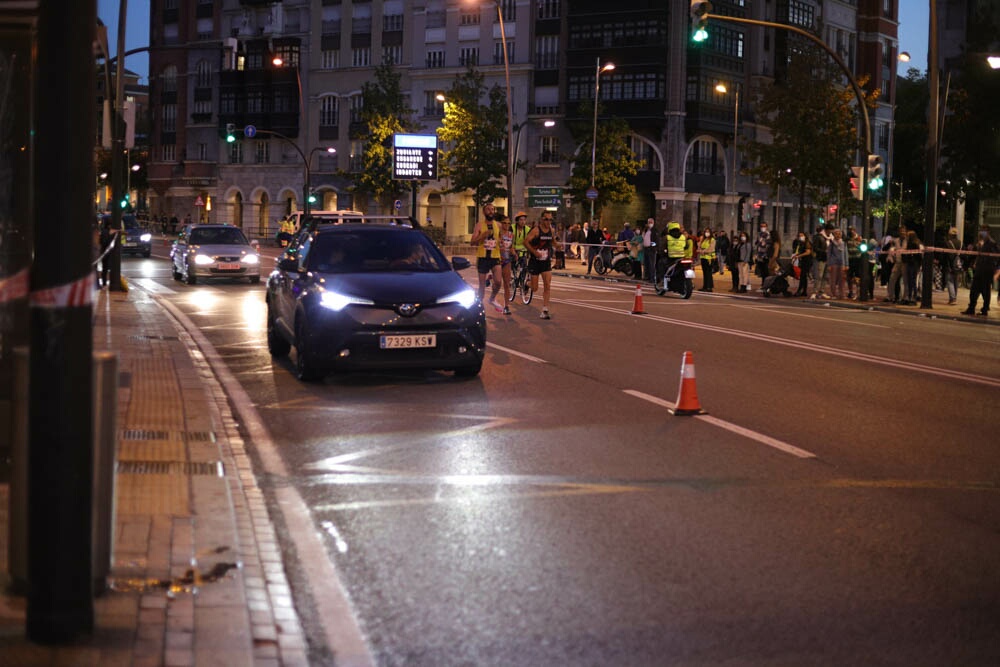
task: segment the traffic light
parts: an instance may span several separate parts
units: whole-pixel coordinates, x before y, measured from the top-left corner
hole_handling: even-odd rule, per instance
[[[853,198],[860,200],[863,199],[863,193],[861,189],[862,175],[863,168],[855,166],[851,167],[853,175],[850,179],[850,185]]]
[[[123,197],[120,202],[120,206],[122,209],[126,209],[128,205],[129,201],[128,197]]]
[[[711,3],[707,0],[691,0],[690,5],[690,12],[692,28],[692,41],[700,43],[708,39],[707,23],[708,15],[712,8]]]
[[[884,170],[881,156],[876,154],[872,154],[868,156],[868,187],[872,190],[877,190],[881,188],[884,182],[883,180]]]
[[[233,143],[236,141],[235,130],[235,123],[226,123],[226,139],[227,143]]]
[[[310,204],[314,204],[318,201],[314,193],[310,192],[308,196],[308,201]]]

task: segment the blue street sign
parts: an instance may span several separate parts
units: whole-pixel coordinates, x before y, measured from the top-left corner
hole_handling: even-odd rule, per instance
[[[394,207],[396,210],[400,210],[402,206],[402,201],[398,199],[394,201]]]
[[[256,135],[257,131],[256,127],[253,125],[246,125],[243,131],[245,138],[252,138]]]
[[[586,192],[586,198],[592,200],[596,200],[598,197],[598,190],[595,188],[588,188]]]

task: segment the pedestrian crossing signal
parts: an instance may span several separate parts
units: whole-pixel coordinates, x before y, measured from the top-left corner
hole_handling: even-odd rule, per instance
[[[884,184],[883,178],[884,172],[882,159],[880,155],[874,154],[868,156],[868,187],[872,190],[879,190]]]
[[[226,123],[226,139],[227,143],[233,143],[236,141],[235,132],[235,123]]]
[[[850,184],[852,196],[856,199],[860,200],[863,199],[863,193],[861,188],[862,178],[862,167],[851,167],[853,175],[850,179]]]

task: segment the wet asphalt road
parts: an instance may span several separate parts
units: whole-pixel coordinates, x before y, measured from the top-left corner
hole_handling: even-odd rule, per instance
[[[1000,327],[697,293],[690,302],[644,295],[645,317],[631,315],[634,293],[624,287],[556,278],[551,321],[538,320],[539,299],[504,318],[490,311],[490,348],[481,377],[463,381],[444,373],[351,375],[306,385],[294,379],[290,360],[271,360],[264,344],[263,287],[243,284],[184,285],[171,281],[166,261],[126,259],[122,270],[133,283],[177,304],[202,331],[252,398],[289,471],[288,479],[261,478],[262,489],[292,484],[303,497],[340,573],[378,665],[690,665],[997,664],[1000,660],[1000,456],[996,436],[1000,389]],[[672,417],[663,404],[676,401],[682,352],[694,353],[698,398],[711,418]],[[337,664],[324,650],[306,576],[291,547],[286,556],[317,664]]]

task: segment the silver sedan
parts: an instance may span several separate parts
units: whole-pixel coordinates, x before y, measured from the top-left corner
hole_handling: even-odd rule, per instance
[[[193,224],[185,227],[171,249],[172,271],[175,280],[183,280],[189,284],[195,284],[199,279],[244,278],[253,283],[260,282],[260,259],[257,242],[250,242],[239,228],[223,224]]]

